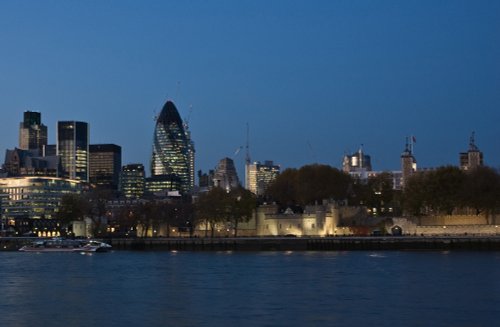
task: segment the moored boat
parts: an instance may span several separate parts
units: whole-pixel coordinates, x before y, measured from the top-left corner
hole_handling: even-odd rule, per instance
[[[29,245],[26,245],[20,248],[19,251],[24,252],[105,252],[111,250],[111,245],[100,241],[94,240],[78,240],[59,238],[53,238],[51,239],[35,241]]]

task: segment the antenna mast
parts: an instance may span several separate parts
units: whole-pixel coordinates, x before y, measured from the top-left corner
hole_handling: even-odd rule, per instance
[[[251,162],[249,146],[249,124],[247,121],[247,129],[246,134],[247,132],[246,139],[246,156],[245,160],[247,165],[249,165]]]

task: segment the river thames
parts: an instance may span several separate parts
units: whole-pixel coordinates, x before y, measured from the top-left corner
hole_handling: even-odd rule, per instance
[[[251,326],[478,326],[498,326],[500,319],[500,252],[453,251],[449,252],[432,251],[424,252],[411,251],[281,252],[148,252],[115,251],[101,254],[0,252],[0,326]]]

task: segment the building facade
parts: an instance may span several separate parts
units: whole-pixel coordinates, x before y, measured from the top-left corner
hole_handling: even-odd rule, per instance
[[[59,174],[62,168],[60,164],[60,160],[58,156],[39,156],[39,149],[28,150],[16,149],[10,150],[6,150],[5,161],[3,166],[8,177],[25,176],[46,176],[59,177]]]
[[[178,176],[174,174],[168,174],[164,175],[151,176],[145,179],[145,194],[149,196],[166,197],[169,193],[174,192],[178,192],[182,187],[182,182]]]
[[[120,146],[113,144],[91,144],[89,147],[89,179],[90,183],[102,188],[118,190],[119,181],[122,164],[122,150]]]
[[[31,176],[25,177],[0,178],[0,194],[1,204],[0,209],[2,225],[2,230],[12,230],[19,234],[32,233],[41,236],[56,236],[62,227],[56,217],[58,209],[61,204],[62,197],[66,194],[78,194],[82,192],[83,187],[80,181],[51,177],[36,177]]]
[[[70,179],[74,179],[89,182],[89,126],[86,122],[68,121],[60,121],[57,125],[57,153],[60,157],[63,170],[63,176]]]
[[[151,176],[174,175],[180,182],[179,191],[183,192],[187,192],[191,191],[194,184],[194,146],[192,141],[186,134],[183,124],[176,107],[171,101],[167,101],[157,119],[154,134],[154,139],[151,163]]]
[[[145,189],[145,172],[143,164],[129,164],[122,167],[120,174],[119,189],[120,193],[127,199],[137,199],[142,197],[144,193]]]
[[[263,164],[259,162],[255,162],[251,164],[247,164],[246,171],[246,181],[247,183],[246,188],[250,191],[258,196],[260,196],[264,194],[271,182],[275,180],[280,173],[280,166],[273,163],[273,161],[265,161]]]
[[[35,149],[41,152],[44,146],[47,145],[47,127],[41,123],[41,112],[24,111],[24,117],[23,122],[20,123],[19,134],[19,149],[26,150],[33,150]]]
[[[372,171],[371,160],[370,156],[363,153],[362,146],[357,152],[351,155],[345,155],[343,159],[342,170],[347,173],[361,171]]]
[[[214,173],[213,182],[214,187],[220,187],[224,189],[228,192],[239,187],[240,185],[239,181],[235,167],[234,162],[232,159],[226,157],[220,160]]]

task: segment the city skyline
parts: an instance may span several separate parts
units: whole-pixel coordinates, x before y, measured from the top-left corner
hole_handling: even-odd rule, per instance
[[[240,176],[244,165],[244,151],[234,155],[246,141],[246,122],[250,127],[250,150],[252,161],[272,160],[284,169],[316,162],[341,168],[343,154],[355,152],[363,144],[375,170],[399,170],[399,157],[404,149],[406,136],[414,135],[417,140],[414,150],[420,168],[459,164],[459,153],[467,150],[470,133],[476,131],[476,144],[483,153],[485,165],[500,166],[499,132],[496,125],[500,117],[500,64],[497,59],[499,54],[500,4],[493,2],[474,3],[463,1],[404,3],[390,1],[326,2],[243,2],[236,4],[229,2],[205,3],[196,1],[188,4],[151,3],[147,5],[130,2],[111,4],[69,2],[57,5],[53,4],[4,2],[0,6],[0,18],[7,27],[0,32],[6,49],[0,67],[2,72],[0,106],[3,117],[0,130],[0,152],[17,146],[18,125],[25,110],[40,111],[48,131],[49,144],[55,144],[56,121],[71,120],[89,122],[91,143],[114,143],[123,147],[123,164],[140,163],[149,168],[155,117],[169,98],[175,103],[183,120],[188,119],[196,151],[196,170],[212,170],[223,157],[233,158]]]

